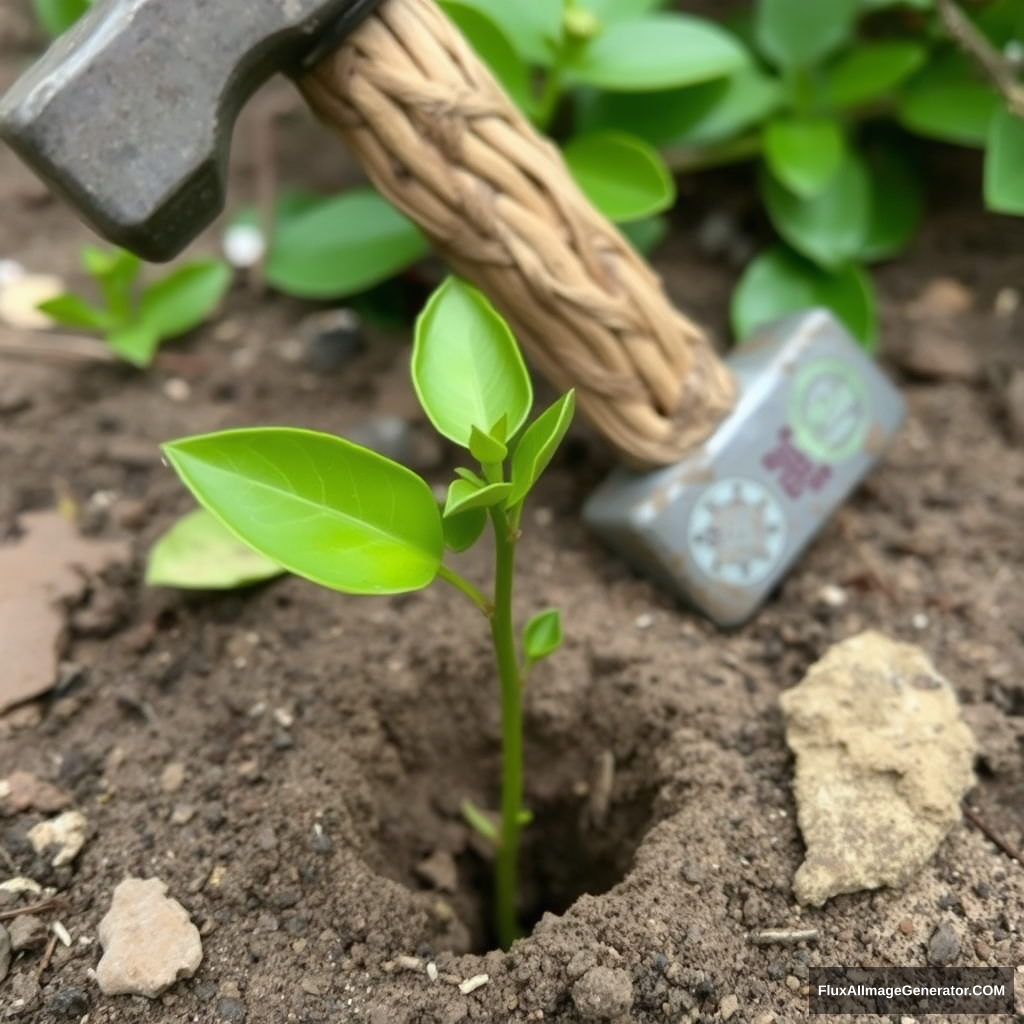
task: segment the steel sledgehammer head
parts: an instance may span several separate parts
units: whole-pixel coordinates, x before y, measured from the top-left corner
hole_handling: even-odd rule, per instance
[[[877,461],[904,418],[904,399],[828,311],[813,310],[767,325],[741,344],[726,362],[737,378],[741,393],[733,411],[698,449],[676,465],[645,473],[616,470],[590,498],[584,508],[584,519],[606,542],[642,570],[721,626],[736,626],[749,619],[785,575],[829,517]]]
[[[0,102],[0,136],[102,235],[150,260],[170,260],[221,211],[224,203],[226,168],[232,128],[239,110],[255,89],[277,71],[300,72],[323,50],[325,42],[337,42],[376,5],[372,0],[247,0],[243,3],[206,0],[100,0],[66,33],[62,35]]]

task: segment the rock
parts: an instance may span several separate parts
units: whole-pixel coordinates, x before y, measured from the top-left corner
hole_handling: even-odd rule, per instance
[[[169,794],[177,793],[181,788],[185,780],[185,765],[179,762],[174,762],[168,764],[161,773],[160,780],[160,787],[163,792]]]
[[[11,940],[8,931],[0,924],[0,984],[6,978],[9,971],[13,953]]]
[[[900,367],[909,373],[924,380],[948,380],[974,384],[983,378],[985,370],[984,364],[976,348],[971,345],[968,340],[942,332],[918,331],[910,335],[904,348],[897,356]]]
[[[590,1021],[614,1021],[628,1014],[633,1004],[633,989],[630,975],[624,970],[598,966],[590,969],[575,982],[571,991],[572,999],[577,1010],[584,1019]]]
[[[33,1009],[39,1000],[41,992],[40,984],[33,971],[24,971],[15,975],[10,979],[9,988],[10,1003],[4,1003],[5,1007],[9,1006],[12,1011],[16,1011],[10,1015],[15,1016]]]
[[[202,959],[202,947],[199,933],[181,904],[166,896],[167,884],[156,878],[146,879],[128,878],[114,890],[111,908],[99,924],[99,938],[105,951],[96,971],[97,982],[105,995],[134,994],[154,998],[179,979],[193,976]]]
[[[341,308],[311,314],[304,319],[298,329],[304,343],[304,360],[311,369],[321,373],[331,373],[343,367],[366,349],[366,342],[358,315],[352,309]]]
[[[52,855],[51,863],[53,867],[60,867],[71,863],[84,846],[87,821],[84,815],[77,811],[68,811],[53,819],[39,823],[28,831],[27,836],[36,852],[41,855]]]
[[[73,1018],[77,1020],[88,1012],[89,1004],[87,996],[81,989],[73,987],[59,989],[50,1002],[50,1007],[55,1016]]]
[[[217,1012],[220,1019],[229,1022],[240,1022],[244,1020],[246,1015],[246,1009],[245,1005],[239,998],[231,997],[220,997],[217,1002]]]
[[[836,645],[810,669],[803,682],[781,695],[788,744],[796,756],[795,792],[799,824],[808,852],[793,881],[798,902],[819,907],[834,895],[906,882],[926,863],[951,827],[960,820],[960,800],[973,784],[974,737],[962,720],[953,690],[917,646],[897,643],[878,633],[866,632]]]
[[[69,807],[71,800],[67,793],[52,784],[42,781],[29,772],[16,771],[0,781],[0,812],[7,814],[19,813],[26,810],[34,809],[44,813],[54,813]]]
[[[455,860],[449,852],[442,850],[436,850],[428,857],[418,863],[414,868],[416,875],[434,888],[446,892],[455,892],[457,888],[458,876]]]
[[[20,915],[8,923],[7,930],[11,949],[14,953],[41,948],[47,941],[48,930],[44,922],[37,917],[29,915]]]
[[[915,319],[944,319],[961,315],[969,311],[973,303],[972,293],[957,280],[946,277],[938,277],[929,282],[919,296],[907,305],[907,314]]]
[[[727,1021],[739,1010],[739,1002],[738,997],[734,994],[729,994],[722,998],[719,1005],[719,1013],[722,1020]]]
[[[959,935],[948,921],[942,921],[932,934],[929,940],[927,950],[927,958],[930,963],[937,966],[943,966],[955,961],[961,950],[961,941]]]

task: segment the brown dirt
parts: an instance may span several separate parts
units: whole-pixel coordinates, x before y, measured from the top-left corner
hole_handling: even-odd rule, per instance
[[[524,912],[538,926],[508,953],[487,952],[487,864],[458,817],[459,800],[494,803],[498,717],[484,630],[447,588],[381,601],[343,597],[290,578],[240,594],[198,596],[148,590],[140,582],[144,551],[190,501],[155,452],[160,440],[227,425],[286,423],[339,432],[375,411],[416,417],[406,377],[406,338],[382,336],[340,375],[319,376],[285,360],[301,305],[235,290],[223,319],[176,349],[178,361],[143,374],[116,367],[69,368],[0,358],[0,538],[13,542],[20,514],[73,498],[87,533],[134,541],[136,562],[93,583],[83,606],[70,610],[66,658],[81,668],[60,694],[0,719],[0,772],[27,769],[68,789],[89,822],[89,841],[73,867],[54,871],[26,852],[24,832],[41,817],[28,811],[0,821],[0,875],[20,871],[61,889],[70,905],[61,917],[76,942],[42,969],[39,952],[18,960],[0,990],[0,1020],[59,1022],[69,988],[86,993],[90,1022],[334,1022],[580,1021],[569,991],[591,965],[622,969],[633,982],[632,1021],[718,1020],[736,997],[735,1022],[805,1019],[807,967],[817,964],[920,964],[932,930],[949,921],[961,937],[960,965],[1023,963],[1024,871],[967,822],[955,829],[926,870],[905,889],[840,897],[818,912],[796,908],[789,885],[802,856],[777,696],[834,642],[870,626],[921,644],[955,685],[983,748],[976,801],[993,827],[1019,848],[1024,845],[1023,688],[1024,450],[1009,437],[1002,395],[1010,367],[1021,364],[1022,311],[997,316],[994,297],[1024,278],[1020,223],[980,214],[976,165],[946,158],[948,175],[932,217],[909,255],[878,273],[887,356],[894,361],[914,339],[945,338],[975,354],[984,373],[976,382],[901,380],[911,415],[894,448],[751,625],[726,635],[688,613],[610,556],[580,526],[579,504],[611,464],[599,442],[579,428],[538,490],[522,542],[519,608],[562,607],[567,646],[538,669],[527,694],[528,802],[536,814],[524,855]],[[88,975],[100,956],[94,937],[115,885],[126,875],[160,876],[202,929],[205,957],[199,973],[156,1000],[102,996]],[[0,255],[77,279],[76,249],[88,236],[5,151],[0,154]],[[678,232],[659,261],[675,298],[719,329],[734,271],[703,256],[692,241],[703,211],[743,200],[735,181],[689,183]],[[336,153],[303,120],[286,126],[292,180],[328,184]],[[912,304],[939,275],[966,286],[970,308],[912,316]],[[800,925],[821,929],[811,947],[752,946],[751,929]],[[432,890],[415,868],[438,851],[458,869],[455,892]],[[432,481],[445,481],[452,456],[424,443],[422,461]],[[159,779],[169,763],[185,765],[183,787],[168,794]],[[399,956],[436,961],[440,979],[402,968]],[[235,199],[252,194],[251,165],[237,165]],[[453,984],[482,972],[491,982],[466,996]],[[842,586],[848,599],[837,609],[821,599],[826,586]],[[466,571],[485,579],[486,552],[467,557]],[[170,376],[189,384],[186,402],[167,397]],[[169,820],[183,804],[195,810],[185,825]]]

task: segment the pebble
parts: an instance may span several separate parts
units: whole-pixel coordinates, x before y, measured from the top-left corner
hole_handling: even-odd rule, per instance
[[[245,269],[255,266],[266,255],[267,245],[263,233],[259,227],[249,224],[238,223],[227,226],[222,238],[222,247],[226,260],[237,269]]]
[[[36,852],[41,855],[48,851],[53,851],[51,863],[53,867],[60,867],[71,863],[84,846],[87,820],[80,811],[67,811],[53,819],[39,823],[27,832],[28,838]]]
[[[132,994],[155,998],[182,977],[192,977],[202,960],[202,946],[199,933],[181,904],[166,896],[167,884],[157,878],[143,879],[129,878],[118,885],[114,892],[111,908],[99,924],[99,937],[105,951],[96,971],[97,982],[105,995]]]
[[[310,314],[299,324],[299,332],[304,343],[304,360],[309,367],[318,373],[331,373],[343,367],[366,349],[366,342],[359,316],[351,309],[342,308]]]
[[[719,1013],[723,1021],[727,1021],[739,1010],[739,1002],[738,997],[734,994],[729,994],[722,998],[719,1005]]]
[[[967,312],[973,306],[973,295],[962,283],[950,277],[938,277],[929,282],[915,299],[907,304],[907,314],[916,319],[925,319],[932,318],[943,319],[960,315]]]
[[[915,931],[914,923],[909,919],[904,918],[898,923],[898,930],[905,936],[912,936]]]
[[[10,947],[15,953],[39,948],[46,943],[48,932],[46,925],[41,919],[28,915],[23,915],[15,918],[7,925]]]
[[[163,770],[160,777],[160,787],[163,792],[169,794],[177,793],[183,787],[186,772],[185,765],[179,762],[174,762],[167,765]]]
[[[177,826],[183,826],[187,824],[192,820],[196,813],[196,806],[186,803],[177,803],[173,809],[170,818],[170,824]]]
[[[456,891],[458,878],[456,862],[453,856],[449,852],[442,850],[435,850],[430,856],[416,864],[414,869],[417,876],[437,890],[451,893]]]
[[[25,1010],[33,1008],[41,995],[41,988],[34,972],[24,971],[13,976],[10,981],[10,993],[11,1001],[10,1005],[12,1009],[19,1008]]]
[[[927,958],[930,963],[937,966],[941,966],[951,963],[958,957],[961,947],[961,941],[957,932],[948,921],[942,921],[932,934],[929,940],[927,950]]]
[[[489,983],[489,975],[485,974],[479,974],[462,981],[458,986],[459,990],[463,995],[467,995]]]
[[[179,403],[187,402],[191,396],[191,388],[187,381],[180,378],[170,378],[165,383],[163,387],[163,392],[166,397],[172,401]]]
[[[0,805],[5,813],[12,814],[32,809],[47,814],[65,810],[71,802],[69,795],[57,787],[41,780],[29,772],[16,771],[0,781]]]
[[[590,1021],[613,1021],[628,1014],[633,1004],[633,989],[630,975],[624,970],[598,966],[590,969],[574,983],[571,992],[573,1002],[577,1010],[584,1019]]]
[[[823,587],[819,592],[818,597],[819,601],[829,607],[836,608],[842,607],[847,603],[848,597],[846,590],[840,586],[834,584],[830,584]]]
[[[311,845],[314,851],[318,853],[325,854],[330,852],[333,846],[333,842],[329,834],[327,834],[320,823],[313,824],[313,834],[311,840]]]
[[[9,971],[13,953],[11,940],[8,932],[4,926],[0,924],[0,984],[4,981]]]
[[[265,852],[269,852],[275,850],[278,844],[277,838],[273,827],[269,825],[265,825],[258,829],[254,839],[256,847]]]
[[[66,987],[58,990],[50,1002],[50,1008],[58,1017],[71,1017],[78,1019],[88,1012],[89,1006],[89,1001],[84,991],[75,987]]]
[[[246,1006],[240,999],[232,997],[220,997],[217,1002],[217,1013],[222,1020],[230,1022],[236,1022],[243,1021],[246,1015]]]

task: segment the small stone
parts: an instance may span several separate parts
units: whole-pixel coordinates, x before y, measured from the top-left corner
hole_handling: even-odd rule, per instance
[[[245,269],[255,266],[264,257],[267,247],[263,233],[257,225],[238,223],[227,226],[222,238],[222,247],[226,260],[236,269]]]
[[[437,966],[433,961],[426,964],[426,972],[429,979],[433,982],[437,981],[439,973]]]
[[[96,971],[97,980],[104,995],[133,994],[155,998],[181,978],[193,976],[202,959],[202,947],[199,933],[181,904],[166,896],[167,884],[157,878],[145,879],[128,878],[114,890],[111,908],[99,924],[99,937],[105,951]]]
[[[1019,291],[1011,287],[1003,287],[996,294],[993,308],[996,316],[1004,319],[1012,317],[1020,306],[1021,296]]]
[[[452,893],[456,891],[458,879],[457,868],[454,857],[448,852],[443,850],[437,850],[428,857],[416,864],[414,869],[417,876],[434,888],[441,891]]]
[[[909,937],[913,935],[916,930],[912,921],[905,918],[900,921],[898,925],[898,930],[905,936]]]
[[[10,986],[11,1008],[19,1008],[23,1012],[34,1008],[41,995],[41,988],[34,972],[24,971],[13,976],[10,980]]]
[[[738,997],[734,994],[730,994],[723,997],[719,1005],[719,1013],[722,1020],[727,1021],[739,1010],[739,1002]]]
[[[798,991],[801,986],[800,980],[795,975],[789,974],[785,979],[786,986],[792,991]]]
[[[67,987],[58,990],[50,1002],[51,1009],[58,1017],[69,1017],[78,1019],[89,1010],[89,1002],[85,992],[78,988],[72,987]]]
[[[358,314],[347,307],[310,314],[299,325],[299,332],[305,344],[305,362],[313,370],[320,373],[332,373],[343,367],[366,349],[366,341]]]
[[[48,814],[63,810],[70,805],[71,799],[67,793],[52,784],[40,780],[30,772],[16,771],[0,781],[0,813],[13,814],[33,809]]]
[[[71,863],[84,846],[87,821],[84,815],[77,811],[68,811],[53,819],[39,823],[28,831],[27,835],[33,847],[38,854],[52,854],[51,863],[53,867],[60,867]]]
[[[942,921],[932,934],[929,940],[927,950],[927,958],[930,963],[937,966],[941,966],[951,963],[958,957],[961,947],[961,941],[959,935],[948,921]]]
[[[191,388],[187,381],[180,378],[169,378],[165,383],[163,387],[163,392],[168,399],[177,403],[184,403],[188,401],[191,396]]]
[[[170,824],[177,826],[183,826],[188,824],[194,817],[196,813],[196,806],[186,803],[177,803],[173,809],[170,818]]]
[[[232,997],[222,997],[218,999],[216,1006],[218,1015],[223,1020],[229,1022],[240,1022],[244,1020],[246,1015],[246,1006],[240,999]]]
[[[834,584],[830,584],[823,587],[819,592],[818,597],[822,604],[832,608],[841,608],[847,603],[848,597],[847,592],[840,586]]]
[[[938,277],[929,282],[919,296],[907,305],[907,314],[916,319],[945,319],[963,314],[970,310],[973,303],[972,293],[957,280],[947,277]]]
[[[34,916],[23,915],[15,918],[8,923],[7,928],[11,949],[14,953],[40,948],[46,944],[48,933],[46,925],[42,920]]]
[[[488,974],[478,974],[460,982],[458,988],[463,995],[467,995],[486,985],[490,980]]]
[[[184,783],[186,772],[185,765],[179,762],[174,762],[167,765],[163,770],[160,777],[160,787],[163,792],[169,794],[177,793],[182,787]]]
[[[978,382],[984,376],[985,368],[977,349],[964,339],[939,332],[927,331],[917,331],[910,336],[904,348],[898,355],[900,366],[909,373],[924,380],[940,381],[945,380],[966,383]]]
[[[9,972],[11,962],[13,954],[12,943],[8,931],[0,924],[0,983],[2,983]]]
[[[311,843],[313,850],[318,853],[323,854],[329,853],[334,845],[329,834],[325,832],[322,825],[318,822],[313,824],[313,833]]]
[[[590,1021],[613,1021],[628,1014],[633,1004],[633,989],[630,975],[624,970],[598,966],[590,969],[574,983],[571,992],[574,1005],[584,1019]]]
[[[278,844],[277,838],[273,827],[269,825],[265,825],[258,830],[255,836],[255,844],[261,851],[268,852],[275,850]]]

